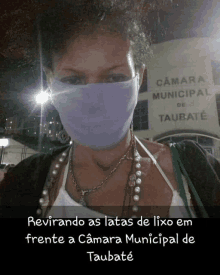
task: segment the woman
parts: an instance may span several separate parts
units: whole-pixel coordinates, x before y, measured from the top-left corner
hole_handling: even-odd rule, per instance
[[[146,216],[151,217],[158,215],[162,217],[188,217],[207,216],[207,212],[196,211],[196,206],[203,206],[203,202],[198,198],[193,186],[188,184],[190,180],[183,171],[178,171],[177,156],[174,149],[164,145],[139,139],[133,135],[131,124],[134,111],[138,98],[138,92],[142,82],[145,65],[149,56],[148,38],[144,35],[137,17],[129,10],[97,5],[75,6],[68,4],[61,4],[47,11],[45,15],[41,17],[40,26],[45,69],[53,103],[59,113],[63,125],[72,140],[72,146],[66,146],[48,155],[40,154],[27,159],[18,164],[7,176],[1,186],[1,193],[2,216],[20,216],[37,215],[43,217],[49,216],[63,218],[76,217],[102,217],[107,216],[130,217]],[[184,144],[185,151],[189,150],[193,157],[196,150],[201,152],[207,160],[206,152],[195,143]],[[215,173],[214,188],[208,193],[214,195],[213,190],[219,188],[219,179]],[[208,159],[205,166],[210,173],[214,173]],[[213,167],[219,168],[219,163],[213,158],[209,156],[213,162]],[[12,206],[17,210],[10,211]]]

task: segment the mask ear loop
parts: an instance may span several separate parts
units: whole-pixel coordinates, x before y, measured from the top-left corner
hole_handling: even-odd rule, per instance
[[[139,73],[137,73],[137,90],[139,93],[140,86],[140,82],[139,84],[140,78]]]
[[[139,80],[140,78],[138,73],[137,72],[134,78],[138,77],[137,78],[137,91],[139,94],[140,85],[139,84]],[[133,133],[133,124],[134,114],[130,125],[130,129]]]
[[[130,125],[130,129],[133,133],[133,117]]]

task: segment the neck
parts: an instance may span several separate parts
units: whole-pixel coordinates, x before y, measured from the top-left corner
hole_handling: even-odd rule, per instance
[[[74,166],[88,166],[97,166],[104,170],[107,170],[119,160],[126,151],[130,145],[131,141],[131,133],[129,129],[124,139],[114,148],[113,149],[96,151],[88,147],[75,143],[74,148]]]

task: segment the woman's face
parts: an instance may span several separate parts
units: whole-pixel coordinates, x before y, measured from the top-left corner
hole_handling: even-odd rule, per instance
[[[65,83],[76,85],[83,85],[91,83],[109,83],[127,81],[135,76],[135,69],[129,40],[124,41],[120,35],[104,34],[95,34],[88,36],[81,36],[73,41],[70,40],[64,50],[62,50],[62,54],[58,54],[53,57],[53,72],[50,73],[49,80],[50,82],[55,77]],[[139,74],[144,74],[141,70]]]

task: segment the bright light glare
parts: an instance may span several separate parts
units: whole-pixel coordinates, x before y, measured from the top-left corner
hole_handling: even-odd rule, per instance
[[[38,104],[42,104],[46,103],[49,99],[49,94],[45,92],[42,92],[36,96],[36,101]]]
[[[7,139],[0,139],[0,146],[4,146],[4,147],[8,146],[9,142],[9,140]]]

